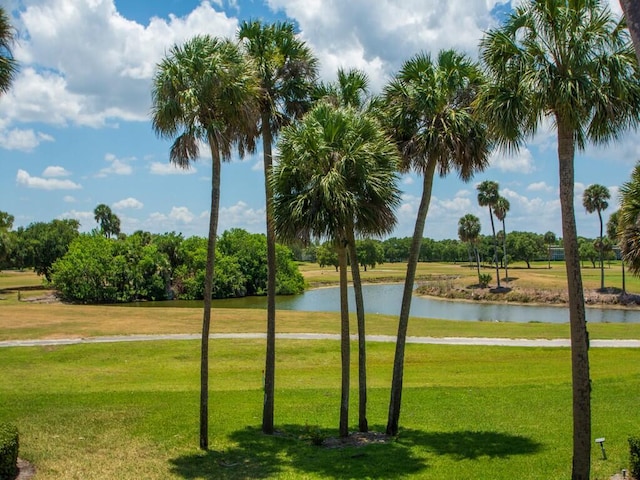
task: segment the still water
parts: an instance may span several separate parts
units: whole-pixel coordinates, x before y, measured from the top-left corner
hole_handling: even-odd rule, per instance
[[[490,304],[443,300],[414,296],[411,305],[411,316],[418,317],[468,321],[566,323],[569,319],[567,307],[561,307],[503,304]],[[339,311],[339,291],[337,287],[310,290],[300,295],[290,296],[281,296],[277,298],[276,308],[283,310],[314,311]],[[365,308],[368,313],[399,315],[403,284],[370,284],[363,286]],[[587,321],[597,323],[640,323],[640,310],[633,310],[586,308]],[[236,299],[213,300],[214,308],[253,308],[262,309],[266,308],[266,297],[248,297]],[[168,302],[143,302],[140,306],[166,306],[187,307],[202,306],[202,302],[170,301]],[[349,287],[349,310],[355,312],[353,289]]]

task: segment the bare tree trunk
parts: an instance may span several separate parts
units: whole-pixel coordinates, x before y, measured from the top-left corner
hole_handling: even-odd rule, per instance
[[[353,283],[357,317],[358,341],[358,368],[359,390],[359,416],[358,423],[360,432],[368,432],[367,407],[366,343],[365,328],[365,315],[363,295],[355,242],[355,235],[351,226],[348,232],[348,250],[351,267]]]
[[[497,255],[498,251],[497,236],[496,238],[495,227],[493,217],[492,208],[493,207],[489,206],[490,218],[493,236],[494,250],[494,259],[496,272],[497,282],[497,288],[500,288],[501,284],[500,283],[500,277],[498,261]]]
[[[264,391],[263,412],[262,431],[266,434],[273,434],[274,430],[275,360],[276,307],[276,239],[273,215],[272,193],[269,181],[272,168],[272,140],[270,128],[269,114],[263,112],[262,119],[263,155],[265,182],[267,253],[267,330]]]
[[[603,252],[604,254],[603,235],[603,225],[602,214],[599,208],[597,211],[600,223],[599,249],[600,272],[601,274],[601,285],[600,287],[601,291],[604,291],[604,257]]]
[[[627,23],[631,36],[638,61],[640,65],[640,3],[636,0],[619,0],[626,17]]]
[[[503,218],[502,222],[503,226],[503,254],[505,273],[506,282],[509,282],[508,269],[508,261],[506,243],[506,239],[507,235],[506,230],[506,226],[504,218]]]
[[[201,343],[201,381],[200,404],[200,448],[208,451],[208,414],[209,380],[209,337],[211,317],[211,304],[215,257],[215,252],[220,192],[220,173],[221,165],[220,156],[214,138],[210,137],[209,142],[212,155],[212,181],[211,200],[207,255],[205,275],[203,321]]]
[[[341,370],[342,374],[341,391],[340,417],[339,422],[339,435],[342,437],[348,437],[349,433],[348,429],[350,376],[350,346],[349,315],[347,289],[347,259],[344,239],[339,235],[337,248],[339,261],[340,291],[341,319]]]
[[[573,408],[573,451],[572,480],[589,480],[590,472],[591,440],[591,389],[589,373],[589,359],[588,354],[589,346],[588,333],[586,325],[584,295],[580,267],[574,207],[574,140],[573,131],[564,125],[562,120],[558,118],[558,142],[559,176],[563,239],[568,287],[571,341]]]
[[[427,213],[429,208],[436,165],[436,161],[429,161],[427,168],[423,174],[423,190],[415,226],[407,264],[407,271],[403,293],[398,329],[394,362],[390,401],[386,433],[395,436],[398,432],[403,383],[404,358],[409,316],[417,265]]]

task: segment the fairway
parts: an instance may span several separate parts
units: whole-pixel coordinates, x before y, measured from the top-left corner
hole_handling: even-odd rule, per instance
[[[212,342],[211,373],[211,451],[205,454],[197,450],[199,341],[156,342],[1,349],[0,420],[16,422],[21,431],[21,455],[38,465],[38,479],[120,479],[365,478],[407,478],[442,479],[454,472],[458,478],[510,479],[517,470],[519,479],[568,478],[570,465],[571,393],[568,349],[408,345],[401,435],[393,443],[356,448],[328,449],[311,445],[311,435],[336,436],[339,399],[339,341],[278,341],[276,424],[280,434],[270,438],[259,433],[262,399],[263,342],[256,340],[216,340]],[[637,434],[640,381],[640,351],[628,349],[592,349],[593,413],[594,435],[607,437],[607,462],[593,449],[594,478],[602,478],[628,465],[627,435]],[[369,344],[369,420],[373,430],[382,430],[386,417],[393,344]],[[352,389],[352,428],[355,428],[356,394],[355,382]]]

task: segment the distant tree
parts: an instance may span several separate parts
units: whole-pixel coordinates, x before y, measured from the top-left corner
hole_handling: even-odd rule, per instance
[[[338,256],[334,246],[331,242],[326,242],[316,247],[316,256],[317,262],[320,267],[333,266],[337,273],[339,267]]]
[[[613,245],[620,246],[620,216],[619,209],[611,214],[607,223],[606,227],[607,235],[612,244]],[[622,293],[625,294],[626,292],[626,284],[625,271],[624,258],[621,262],[622,276]]]
[[[72,241],[78,236],[79,222],[74,219],[68,219],[60,220],[56,219],[48,223],[40,222],[32,223],[22,232],[32,256],[29,262],[38,275],[44,275],[47,281],[51,282],[51,268],[54,262],[66,254]]]
[[[596,245],[597,241],[593,241],[583,238],[579,238],[579,253],[581,262],[587,261],[591,262],[593,268],[596,268],[596,261],[598,260],[599,256],[598,250]]]
[[[494,248],[493,257],[493,262],[495,265],[497,280],[497,287],[500,288],[500,278],[498,262],[498,247],[494,222],[493,217],[493,211],[497,201],[500,198],[499,193],[499,186],[497,182],[487,180],[482,182],[476,187],[478,191],[477,198],[479,206],[488,207],[489,211],[492,230]]]
[[[543,236],[535,233],[515,231],[511,232],[507,241],[508,249],[514,260],[525,261],[527,265],[527,268],[531,268],[531,262],[540,258],[544,258],[545,252]]]
[[[480,233],[481,227],[479,218],[471,214],[467,214],[458,220],[458,235],[461,241],[468,243],[473,252],[475,252],[478,279],[478,283],[481,284],[480,260],[477,245]]]
[[[600,228],[599,233],[599,242],[597,245],[597,249],[599,253],[601,276],[601,282],[600,289],[604,291],[604,261],[603,238],[603,231],[604,229],[602,215],[602,211],[608,208],[608,203],[607,201],[610,197],[610,192],[606,187],[598,184],[593,184],[586,188],[583,194],[583,205],[589,214],[590,213],[597,212],[598,215]]]
[[[120,234],[120,219],[112,211],[110,207],[104,204],[99,204],[94,210],[94,217],[100,228],[101,233],[107,238],[116,237]]]
[[[551,266],[551,247],[556,243],[557,239],[555,233],[551,231],[547,231],[544,235],[544,241],[547,246],[548,256],[548,267],[550,270]]]
[[[380,241],[372,239],[364,239],[356,242],[356,246],[359,263],[363,266],[365,271],[367,271],[367,267],[374,268],[378,264],[384,262],[384,251]]]
[[[4,6],[0,6],[0,95],[8,92],[17,73],[18,65],[12,54],[12,49],[15,38],[15,30],[10,23],[9,17]]]
[[[508,283],[508,267],[507,246],[506,241],[507,237],[505,219],[508,212],[510,208],[510,202],[505,198],[500,195],[493,207],[493,209],[497,219],[502,222],[503,230],[502,238],[503,246],[503,260],[505,271],[505,278]]]
[[[2,266],[11,254],[14,236],[10,232],[13,226],[14,216],[4,211],[0,211],[0,266]]]

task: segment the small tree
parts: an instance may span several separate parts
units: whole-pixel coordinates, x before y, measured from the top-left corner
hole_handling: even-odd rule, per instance
[[[556,236],[553,232],[549,231],[547,231],[544,235],[544,241],[547,246],[548,252],[548,267],[550,270],[551,266],[551,248],[556,242],[557,241]]]
[[[589,214],[590,213],[597,212],[598,215],[600,228],[599,233],[599,241],[597,245],[597,249],[599,253],[601,276],[601,284],[600,289],[604,291],[604,261],[603,238],[603,226],[602,211],[609,207],[607,201],[610,197],[609,190],[604,186],[597,184],[593,184],[586,188],[583,194],[583,205]]]
[[[483,281],[481,277],[480,266],[480,259],[477,245],[478,243],[481,227],[479,218],[471,214],[467,214],[458,220],[458,235],[461,241],[468,243],[470,247],[475,254],[478,278],[478,284],[482,285]]]

